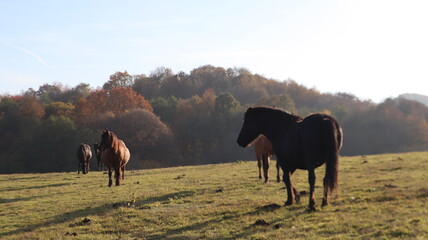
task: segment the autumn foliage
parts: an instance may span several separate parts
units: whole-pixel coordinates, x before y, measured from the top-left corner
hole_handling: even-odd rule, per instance
[[[87,98],[83,98],[78,101],[75,112],[78,120],[82,123],[86,121],[91,121],[91,116],[96,116],[107,113],[111,113],[116,116],[120,116],[129,112],[134,109],[144,109],[151,112],[153,111],[153,109],[148,101],[144,99],[144,97],[136,93],[132,88],[127,88],[120,87],[109,90],[102,89],[93,91]]]
[[[29,89],[22,94],[13,96],[6,95],[0,96],[0,166],[0,173],[13,172],[31,172],[70,171],[75,170],[77,163],[74,154],[75,148],[82,142],[92,144],[100,141],[100,129],[109,129],[115,132],[125,141],[131,152],[130,168],[143,168],[226,162],[240,160],[255,159],[252,149],[240,149],[235,142],[241,126],[243,114],[249,106],[264,105],[284,108],[303,117],[315,112],[321,112],[333,115],[343,127],[345,141],[341,151],[341,155],[356,155],[395,152],[428,150],[428,107],[420,103],[400,98],[388,99],[378,104],[366,100],[362,100],[352,94],[344,93],[327,94],[301,85],[291,79],[280,82],[255,74],[244,68],[224,68],[207,65],[194,69],[188,74],[183,72],[173,73],[170,68],[160,67],[149,74],[132,75],[125,71],[112,74],[101,89],[92,89],[88,84],[82,83],[70,88],[57,83],[43,85],[37,90]]]

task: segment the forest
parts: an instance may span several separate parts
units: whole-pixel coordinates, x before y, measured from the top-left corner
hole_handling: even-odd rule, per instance
[[[64,86],[59,83],[45,84],[36,89],[29,89],[18,95],[0,95],[0,173],[56,172],[77,170],[76,149],[81,142],[92,145],[99,142],[102,129],[112,130],[124,141],[130,150],[132,156],[127,168],[138,169],[230,162],[255,159],[252,148],[242,149],[237,145],[236,141],[246,109],[251,106],[275,106],[304,117],[316,112],[322,112],[334,116],[343,127],[344,143],[341,154],[346,156],[414,151],[424,151],[428,149],[428,107],[421,103],[403,98],[387,99],[378,104],[347,93],[322,93],[315,89],[304,86],[293,80],[279,81],[255,74],[244,68],[225,68],[206,65],[194,69],[188,73],[181,72],[175,73],[170,68],[160,67],[148,74],[132,75],[126,71],[113,73],[101,88],[92,88],[89,84],[81,83],[74,87]],[[91,160],[91,167],[95,169],[96,161],[94,156]]]

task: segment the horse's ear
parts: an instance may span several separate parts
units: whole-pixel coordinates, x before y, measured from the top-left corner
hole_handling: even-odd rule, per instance
[[[114,136],[111,131],[108,131],[109,137],[109,143],[110,147],[113,147],[114,140]]]
[[[103,129],[102,132],[103,134],[107,132],[107,130]]]

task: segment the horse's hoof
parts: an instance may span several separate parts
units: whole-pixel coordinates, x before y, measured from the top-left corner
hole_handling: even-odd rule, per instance
[[[300,201],[300,195],[296,195],[295,198],[296,203],[299,203]]]
[[[309,205],[309,209],[311,212],[315,212],[316,211],[316,207],[315,203],[310,203]]]
[[[325,207],[329,205],[328,201],[325,201],[323,198],[322,205],[321,207]]]
[[[291,201],[286,201],[285,204],[285,206],[289,206],[293,205],[293,202]]]

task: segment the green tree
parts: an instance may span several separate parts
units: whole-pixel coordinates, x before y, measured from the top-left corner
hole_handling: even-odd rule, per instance
[[[89,96],[91,92],[91,89],[89,84],[81,83],[75,87],[71,89],[64,92],[62,101],[65,102],[75,104],[82,98],[85,98]]]
[[[45,117],[48,118],[51,116],[57,116],[55,117],[63,116],[71,118],[73,114],[74,109],[74,105],[70,103],[58,102],[51,102],[53,103],[46,104],[45,107]]]
[[[151,106],[153,107],[153,111],[156,115],[160,117],[163,122],[170,124],[174,121],[174,118],[176,114],[176,109],[178,101],[177,97],[171,96],[166,98],[160,97],[153,98],[150,102]]]
[[[107,82],[103,85],[103,89],[108,90],[110,90],[116,88],[125,88],[132,87],[134,83],[134,80],[132,76],[125,70],[126,71],[122,72],[119,71],[111,75],[110,76],[109,81]]]
[[[56,101],[60,101],[62,100],[63,88],[62,84],[58,83],[53,83],[55,84],[45,84],[39,87],[39,90],[35,92],[37,96],[43,104],[44,103],[50,103]]]
[[[240,105],[239,101],[238,101],[234,98],[232,94],[228,93],[220,93],[215,100],[214,112],[218,115],[225,116],[229,115],[235,112],[239,109]]]
[[[265,96],[259,99],[256,104],[261,106],[265,106],[281,108],[293,113],[297,112],[296,111],[295,105],[293,100],[288,94],[284,93],[282,94],[270,96]]]

